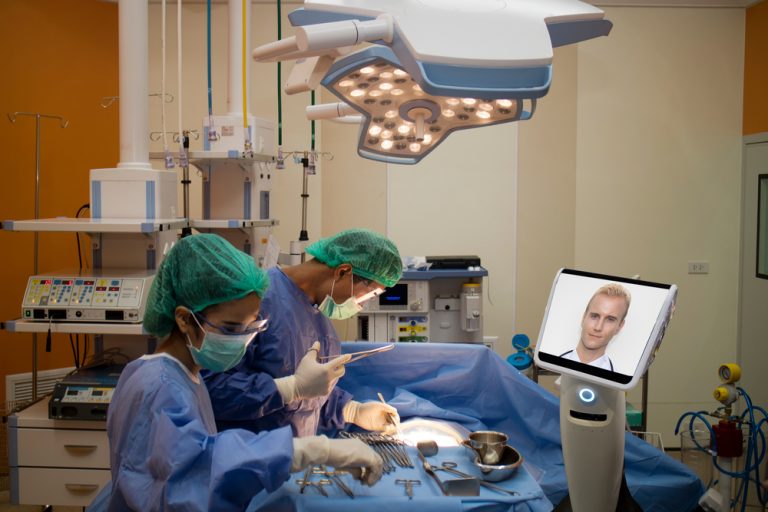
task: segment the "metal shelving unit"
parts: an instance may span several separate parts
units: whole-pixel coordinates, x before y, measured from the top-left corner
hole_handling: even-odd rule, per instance
[[[132,324],[124,323],[110,323],[72,322],[47,322],[33,321],[22,319],[16,319],[4,323],[4,327],[8,332],[25,333],[47,333],[49,329],[53,333],[76,334],[109,334],[132,335],[148,335],[141,323]]]
[[[2,229],[9,231],[44,232],[72,232],[95,233],[152,233],[184,228],[189,226],[189,221],[183,218],[173,219],[102,219],[80,218],[57,217],[53,218],[32,220],[7,220],[2,222]]]
[[[279,225],[279,221],[274,219],[263,220],[243,219],[196,219],[189,222],[190,227],[197,229],[241,229],[259,227],[271,227]]]

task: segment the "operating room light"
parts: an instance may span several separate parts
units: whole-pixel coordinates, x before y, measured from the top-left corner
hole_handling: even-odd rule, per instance
[[[339,60],[321,82],[340,99],[365,116],[358,146],[359,155],[369,158],[400,163],[414,163],[428,153],[451,133],[456,130],[514,121],[529,116],[531,112],[523,111],[523,102],[515,99],[502,99],[500,103],[494,103],[493,99],[484,98],[428,96],[406,71],[398,67],[396,56],[386,48],[374,47]]]
[[[400,424],[400,432],[393,436],[411,446],[416,446],[419,442],[426,441],[434,441],[440,447],[444,447],[457,446],[461,445],[463,440],[467,438],[469,434],[468,430],[456,424],[443,421],[424,418],[412,418]]]
[[[601,10],[577,0],[401,0],[392,3],[376,0],[305,0],[304,7],[293,12],[289,17],[297,35],[254,49],[253,56],[258,61],[298,59],[285,91],[311,90],[322,84],[342,102],[325,108],[307,108],[308,119],[329,119],[361,116],[362,120],[357,152],[364,157],[392,163],[414,164],[431,152],[454,131],[528,119],[534,114],[537,99],[548,93],[552,74],[552,48],[608,34],[612,26]],[[366,49],[351,53],[359,44],[372,43]]]

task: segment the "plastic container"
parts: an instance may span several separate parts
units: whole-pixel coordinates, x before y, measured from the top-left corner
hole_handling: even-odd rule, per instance
[[[680,439],[680,445],[681,461],[697,474],[705,486],[708,486],[712,479],[713,473],[713,466],[712,457],[710,453],[710,433],[706,430],[684,430],[679,433]]]

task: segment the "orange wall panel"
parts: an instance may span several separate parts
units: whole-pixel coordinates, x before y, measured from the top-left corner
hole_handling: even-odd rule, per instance
[[[766,57],[768,53],[768,2],[762,2],[748,8],[746,12],[744,89],[743,135],[747,135],[762,132],[768,132],[768,83],[768,66],[766,66]]]
[[[42,119],[40,123],[40,217],[74,216],[80,206],[89,201],[89,169],[115,166],[119,159],[118,103],[107,109],[100,107],[101,97],[118,95],[118,31],[117,4],[94,0],[1,0],[0,5],[0,39],[2,80],[0,84],[0,144],[3,160],[0,182],[0,219],[33,219],[35,214],[35,117],[18,117],[15,123],[8,122],[7,113],[22,111],[64,116],[70,123],[64,130],[56,120]],[[0,321],[18,318],[27,277],[33,273],[33,234],[0,231]],[[0,401],[5,401],[5,375],[32,371],[32,335],[0,331]],[[74,233],[40,233],[39,272],[78,267],[76,239]],[[44,352],[45,336],[38,335],[38,370],[74,366],[68,336],[54,335],[52,353]],[[90,257],[89,237],[81,234],[83,251]]]

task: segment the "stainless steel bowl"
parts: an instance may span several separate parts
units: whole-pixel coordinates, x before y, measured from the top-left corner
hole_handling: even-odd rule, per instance
[[[474,464],[481,470],[481,478],[486,481],[497,482],[505,480],[511,477],[517,470],[522,463],[523,459],[519,452],[509,445],[504,445],[498,462],[493,464],[488,464],[482,463],[479,456],[475,456]]]

